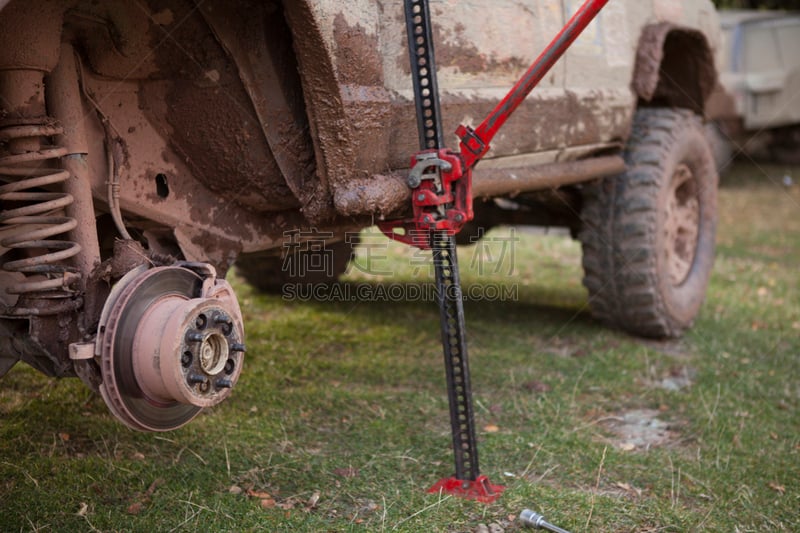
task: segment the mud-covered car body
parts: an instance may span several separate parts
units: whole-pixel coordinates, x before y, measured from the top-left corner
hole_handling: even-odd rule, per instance
[[[205,1],[153,0],[147,2],[68,0],[7,0],[0,2],[0,174],[3,184],[3,249],[0,375],[20,359],[53,376],[78,376],[103,394],[115,414],[136,429],[163,430],[179,426],[196,414],[180,407],[187,403],[199,408],[220,401],[239,375],[244,332],[235,296],[222,278],[237,258],[278,249],[295,233],[312,230],[343,234],[404,213],[409,204],[405,175],[417,138],[401,2],[386,0]],[[637,109],[658,106],[701,114],[716,77],[712,54],[719,38],[715,13],[710,1],[611,1],[494,139],[491,154],[475,171],[474,192],[479,199],[511,198],[529,209],[507,211],[488,200],[475,211],[490,225],[505,222],[563,225],[581,231],[582,184],[626,170],[622,149],[630,138]],[[576,0],[453,2],[431,2],[445,132],[479,121],[499,100],[578,6]],[[158,324],[181,313],[175,335]],[[143,345],[142,337],[170,337]],[[20,190],[46,196],[19,196]]]

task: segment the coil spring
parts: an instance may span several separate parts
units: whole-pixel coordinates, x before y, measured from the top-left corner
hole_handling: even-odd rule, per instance
[[[29,251],[31,256],[5,262],[2,267],[5,271],[18,272],[27,276],[36,275],[37,279],[28,279],[11,284],[5,292],[29,299],[58,299],[69,298],[75,294],[69,287],[81,277],[74,268],[64,262],[81,251],[79,243],[51,238],[74,229],[78,223],[74,219],[57,213],[74,202],[73,198],[69,193],[44,191],[40,189],[65,182],[70,176],[67,171],[45,167],[47,161],[66,156],[67,149],[55,146],[43,146],[40,150],[0,155],[0,178],[5,183],[0,188],[0,218],[1,246],[7,249]],[[35,124],[10,126],[0,129],[0,144],[61,134],[63,129],[55,125]],[[80,303],[76,300],[68,300],[59,305],[50,305],[26,309],[7,309],[4,314],[53,314],[76,308]],[[14,207],[6,208],[9,202],[14,202]]]

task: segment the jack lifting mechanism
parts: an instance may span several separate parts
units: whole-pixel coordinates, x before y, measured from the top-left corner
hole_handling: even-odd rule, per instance
[[[488,503],[498,499],[505,487],[491,484],[486,476],[480,475],[474,422],[464,316],[454,235],[474,216],[472,205],[472,169],[489,152],[491,140],[519,105],[609,0],[587,0],[539,56],[501,102],[489,114],[476,129],[461,124],[455,131],[460,141],[458,153],[444,147],[429,6],[427,0],[405,0],[405,14],[419,137],[420,151],[412,156],[408,184],[412,191],[413,218],[382,223],[379,228],[390,238],[418,248],[432,250],[435,269],[455,464],[455,476],[441,479],[428,492],[440,492]],[[565,531],[548,523],[534,511],[525,510],[521,516],[523,524],[552,531]]]

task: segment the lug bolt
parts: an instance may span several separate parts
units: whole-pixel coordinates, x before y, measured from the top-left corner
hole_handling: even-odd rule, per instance
[[[188,383],[192,385],[208,383],[206,377],[198,374],[190,374],[187,379]]]
[[[201,333],[195,332],[189,332],[186,337],[189,342],[202,342],[204,337]]]
[[[215,324],[221,326],[222,331],[225,336],[229,336],[233,329],[233,325],[229,318],[223,314],[215,316],[214,320]]]
[[[231,388],[232,384],[230,380],[226,379],[219,379],[215,382],[215,386],[217,389],[226,388]]]
[[[241,343],[231,343],[229,348],[231,352],[245,352],[246,350],[245,345]]]
[[[196,328],[201,330],[205,328],[207,325],[207,319],[206,315],[202,314],[201,314],[196,318],[195,323]]]

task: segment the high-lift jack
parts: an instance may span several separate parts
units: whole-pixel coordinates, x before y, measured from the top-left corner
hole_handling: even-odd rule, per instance
[[[438,298],[455,464],[455,476],[439,480],[428,492],[440,492],[488,503],[498,499],[505,487],[491,484],[486,476],[480,475],[473,410],[463,307],[455,240],[455,234],[474,216],[472,206],[472,170],[489,150],[492,138],[525,98],[609,0],[587,0],[561,30],[504,98],[475,129],[461,124],[455,132],[460,140],[458,152],[444,147],[430,14],[428,0],[404,0],[408,43],[419,137],[420,151],[412,156],[408,184],[412,191],[413,218],[381,223],[380,228],[390,238],[419,248],[432,250]],[[522,521],[527,525],[557,531],[565,531],[545,521],[540,515],[526,510]]]

